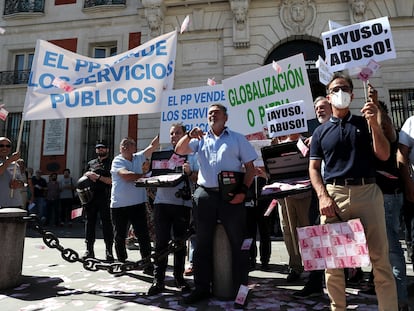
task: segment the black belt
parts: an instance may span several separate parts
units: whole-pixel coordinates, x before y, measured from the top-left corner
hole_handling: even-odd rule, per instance
[[[210,187],[204,187],[206,186],[199,185],[199,186],[208,192],[219,192],[219,187],[212,187],[208,188]]]
[[[376,179],[373,177],[369,177],[371,178],[336,178],[326,182],[329,184],[338,185],[342,186],[346,186],[363,185],[376,183]]]

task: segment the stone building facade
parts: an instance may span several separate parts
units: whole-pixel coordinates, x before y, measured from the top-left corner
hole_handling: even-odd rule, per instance
[[[152,38],[179,28],[185,16],[191,16],[188,31],[178,35],[175,81],[174,89],[195,87],[205,85],[208,78],[214,77],[218,83],[224,79],[298,53],[304,53],[314,97],[323,94],[324,88],[317,80],[315,64],[318,55],[324,55],[320,33],[329,30],[328,20],[345,25],[385,16],[389,17],[398,58],[382,62],[380,70],[369,80],[379,91],[379,97],[387,103],[397,128],[412,113],[414,94],[414,0],[200,0],[0,0],[0,6],[3,10],[0,25],[5,31],[0,37],[0,104],[4,104],[10,114],[5,122],[0,121],[0,135],[6,135],[17,141],[27,84],[28,74],[37,39],[43,39],[80,54],[92,57],[105,57],[126,51]],[[61,173],[65,167],[71,168],[75,177],[80,175],[87,159],[92,157],[96,140],[107,140],[114,154],[118,153],[118,144],[123,136],[137,137],[139,149],[144,148],[159,131],[160,116],[156,114],[93,118],[79,118],[64,120],[55,125],[42,121],[24,122],[21,149],[30,167],[42,169],[46,174],[54,171]],[[63,134],[55,138],[60,148],[56,154],[45,149],[45,134],[51,130]],[[355,79],[355,100],[352,107],[357,114],[364,99],[363,84]]]

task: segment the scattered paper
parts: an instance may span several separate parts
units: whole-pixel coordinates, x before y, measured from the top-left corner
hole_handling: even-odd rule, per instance
[[[276,62],[273,60],[272,64],[272,68],[279,74],[281,73],[282,69],[280,65]]]
[[[184,20],[181,26],[180,33],[181,34],[185,31],[186,31],[189,25],[190,20],[189,15],[187,15]]]
[[[212,86],[213,86],[217,84],[215,80],[214,79],[216,78],[212,77],[214,78],[209,79],[211,78],[208,78],[207,83],[207,85]]]

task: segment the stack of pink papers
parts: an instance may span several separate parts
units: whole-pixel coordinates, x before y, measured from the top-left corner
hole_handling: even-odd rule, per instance
[[[337,268],[344,268],[365,267],[370,264],[370,259],[363,226],[359,219],[352,219],[347,222],[335,223],[297,228],[299,242],[299,246],[305,271],[318,270]]]

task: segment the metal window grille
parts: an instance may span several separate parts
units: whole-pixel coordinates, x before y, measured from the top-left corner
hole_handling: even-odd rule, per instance
[[[414,107],[414,89],[396,89],[389,91],[390,99],[390,103],[391,109],[390,114],[394,124],[397,129],[400,130],[405,120],[409,117],[413,115]]]
[[[43,0],[5,0],[4,13],[4,15],[9,15],[19,13],[39,12],[43,13],[44,11],[45,1]]]
[[[85,140],[85,153],[83,161],[83,166],[85,169],[87,162],[92,159],[96,158],[95,144],[100,141],[105,141],[110,150],[110,153],[113,154],[114,148],[114,140],[115,116],[104,116],[102,117],[94,117],[84,118]]]

